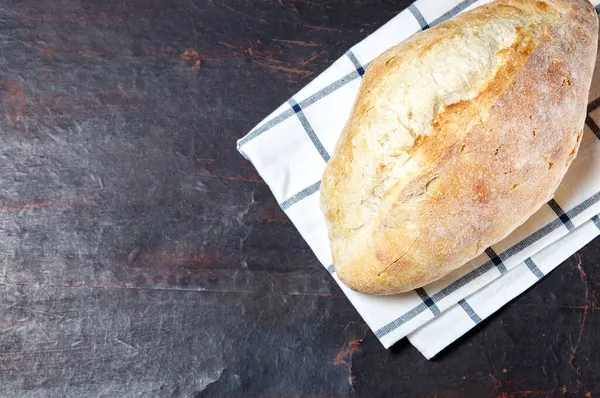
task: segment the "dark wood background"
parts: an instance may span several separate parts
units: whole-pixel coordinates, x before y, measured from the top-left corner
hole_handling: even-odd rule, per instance
[[[291,225],[252,166],[236,152],[235,141],[356,43],[406,7],[410,1],[319,0],[5,0],[0,3],[0,397],[224,396],[499,397],[593,397],[600,395],[600,310],[596,296],[600,289],[600,241],[595,241],[532,289],[430,362],[404,341],[385,351]]]

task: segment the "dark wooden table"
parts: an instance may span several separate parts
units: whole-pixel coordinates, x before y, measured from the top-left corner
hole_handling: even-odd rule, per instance
[[[235,141],[361,39],[405,8],[410,1],[272,0],[4,0],[0,5],[0,397],[226,396],[503,397],[594,397],[600,395],[600,309],[596,303],[600,287],[600,241],[595,241],[536,286],[430,362],[404,341],[385,351],[296,232],[250,164],[236,152]]]

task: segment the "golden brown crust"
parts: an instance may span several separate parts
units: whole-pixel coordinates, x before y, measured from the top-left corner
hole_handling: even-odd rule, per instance
[[[441,278],[505,237],[551,198],[577,152],[585,118],[586,104],[597,49],[598,23],[595,12],[587,0],[500,0],[475,9],[413,37],[383,54],[373,62],[366,73],[353,111],[324,174],[321,187],[322,206],[328,225],[335,268],[340,279],[354,290],[376,294],[392,294],[410,290]]]

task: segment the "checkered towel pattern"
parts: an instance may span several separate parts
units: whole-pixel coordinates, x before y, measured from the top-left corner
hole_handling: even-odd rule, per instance
[[[292,221],[314,252],[385,347],[406,336],[428,359],[531,286],[600,233],[600,133],[600,128],[595,120],[600,120],[600,99],[593,100],[589,105],[585,131],[580,151],[554,198],[507,238],[487,249],[483,254],[437,282],[404,294],[380,297],[361,294],[348,289],[337,279],[333,266],[325,222],[319,206],[320,179],[353,105],[362,77],[370,62],[381,53],[417,32],[438,24],[463,11],[488,2],[472,0],[419,0],[350,50],[330,67],[270,115],[247,135],[238,141],[238,149],[255,167],[272,191],[280,206]],[[600,81],[594,81],[590,97],[600,97]],[[600,12],[599,0],[592,2]]]

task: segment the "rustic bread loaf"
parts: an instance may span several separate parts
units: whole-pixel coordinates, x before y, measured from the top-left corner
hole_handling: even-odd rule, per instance
[[[321,205],[327,221],[335,269],[340,279],[353,290],[374,294],[390,294],[408,291],[436,280],[459,267],[508,235],[551,198],[577,153],[583,130],[589,89],[597,50],[598,24],[596,13],[588,0],[499,0],[469,11],[424,32],[419,33],[375,59],[366,72],[353,110],[324,173],[321,188]]]

